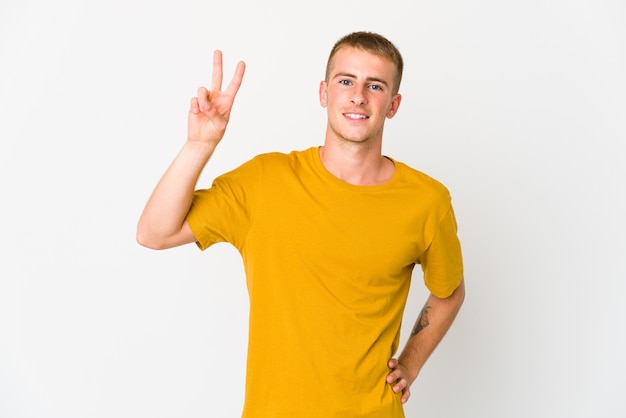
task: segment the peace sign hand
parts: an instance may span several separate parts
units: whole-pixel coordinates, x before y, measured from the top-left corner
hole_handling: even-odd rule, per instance
[[[210,91],[203,87],[198,88],[197,96],[191,99],[190,108],[188,116],[188,141],[197,142],[203,142],[213,146],[217,145],[224,135],[229,119],[234,100],[242,81],[245,70],[245,64],[242,60],[237,64],[234,75],[226,90],[222,91],[222,84],[223,72],[221,51],[215,50],[213,57],[213,67],[211,89]]]

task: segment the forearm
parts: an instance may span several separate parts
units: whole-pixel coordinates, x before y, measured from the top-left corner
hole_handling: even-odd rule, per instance
[[[182,244],[180,235],[191,204],[196,183],[204,167],[213,153],[215,145],[198,142],[187,141],[168,169],[158,183],[149,199],[139,220],[137,228],[137,242],[147,247],[157,249],[166,248]]]
[[[464,300],[465,294],[464,282],[462,281],[458,288],[454,291],[452,295],[446,298],[439,298],[431,294],[427,300],[419,316],[416,321],[406,345],[398,358],[398,362],[404,366],[409,374],[408,379],[410,384],[415,380],[427,360],[448,331],[457,315]]]

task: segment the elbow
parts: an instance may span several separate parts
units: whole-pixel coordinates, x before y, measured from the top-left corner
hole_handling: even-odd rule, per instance
[[[144,234],[137,232],[136,236],[136,240],[138,244],[146,248],[153,249],[158,249],[156,243]]]
[[[163,241],[158,238],[158,235],[154,234],[150,229],[145,227],[140,224],[137,228],[136,235],[136,240],[138,244],[146,248],[156,250],[160,250],[166,248]]]
[[[136,234],[136,240],[138,244],[149,249],[160,250],[167,249],[196,241],[194,236],[190,229],[184,224],[180,229],[172,230],[172,228],[163,229],[161,225],[154,225],[140,221],[138,224]]]

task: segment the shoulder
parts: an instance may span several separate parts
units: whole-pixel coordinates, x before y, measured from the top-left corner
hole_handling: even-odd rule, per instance
[[[227,175],[261,170],[265,167],[275,167],[289,161],[289,154],[278,152],[267,152],[265,153],[258,154],[245,161],[230,171],[223,174]]]
[[[287,172],[299,171],[297,167],[305,165],[305,161],[309,159],[308,155],[311,153],[308,149],[303,151],[279,152],[268,152],[255,155],[235,168],[218,176],[215,181],[219,182],[224,181],[231,181],[251,183],[256,183],[286,176]]]
[[[303,150],[296,150],[288,152],[270,152],[259,154],[242,165],[245,166],[255,167],[265,172],[275,172],[284,169],[294,168],[295,166],[309,164],[313,153],[313,148]]]
[[[278,152],[278,151],[259,154],[252,158],[250,161],[254,161],[258,163],[274,163],[287,162],[300,160],[304,158],[308,158],[311,153],[313,152],[313,148],[302,150],[295,150],[288,152]]]
[[[441,182],[435,178],[402,162],[392,159],[395,164],[399,180],[404,184],[409,187],[424,194],[430,195],[434,198],[436,198],[450,201],[450,193],[447,187]]]

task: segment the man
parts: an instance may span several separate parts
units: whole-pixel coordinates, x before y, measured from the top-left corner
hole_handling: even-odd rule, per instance
[[[190,104],[187,141],[154,190],[138,223],[137,241],[146,247],[162,249],[195,242],[203,250],[217,242],[229,242],[240,251],[244,264],[250,300],[250,321],[245,403],[242,417],[387,418],[404,417],[403,405],[410,397],[410,387],[427,359],[452,324],[465,295],[461,252],[450,195],[442,184],[420,172],[381,154],[384,123],[396,114],[402,100],[398,91],[404,65],[398,49],[382,35],[357,31],[339,40],[330,52],[325,79],[320,83],[319,98],[328,115],[324,145],[290,153],[266,153],[217,178],[210,189],[195,190],[197,179],[224,134],[235,97],[244,76],[245,64],[239,61],[230,85],[222,92],[222,52],[215,51],[211,89],[200,88]],[[398,347],[401,322],[414,264],[421,264],[425,284],[431,293],[401,354],[393,359]]]

